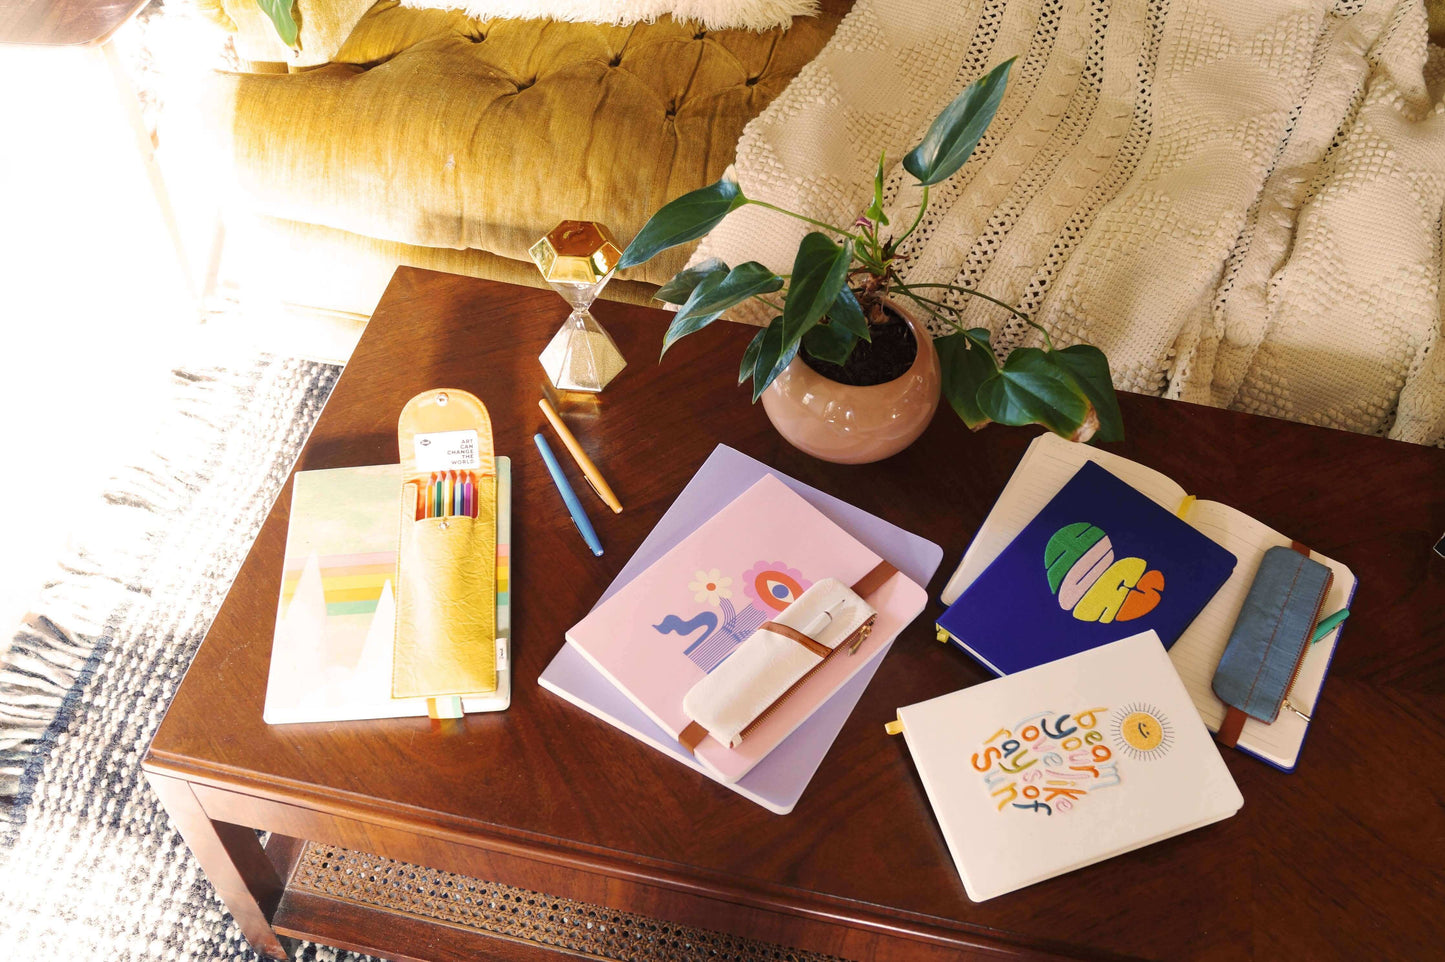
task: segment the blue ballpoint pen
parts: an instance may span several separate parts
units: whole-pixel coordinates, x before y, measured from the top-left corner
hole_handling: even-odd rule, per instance
[[[561,496],[575,524],[588,546],[595,556],[601,556],[604,550],[599,539],[573,488],[568,481],[551,449],[542,434],[534,434],[534,441]]]

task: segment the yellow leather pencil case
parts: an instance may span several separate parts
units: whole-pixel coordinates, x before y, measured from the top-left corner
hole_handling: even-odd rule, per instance
[[[447,387],[424,392],[407,403],[398,421],[398,438],[403,480],[398,503],[399,527],[392,696],[396,698],[468,696],[494,692],[497,687],[496,644],[496,470],[491,422],[486,408],[472,393]]]

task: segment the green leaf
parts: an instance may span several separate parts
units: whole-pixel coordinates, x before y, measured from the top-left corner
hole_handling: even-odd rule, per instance
[[[292,15],[292,10],[295,0],[257,0],[257,4],[272,22],[278,34],[284,43],[293,48],[297,46],[298,27]]]
[[[1049,353],[1037,348],[1018,348],[1011,353],[1000,370],[981,385],[977,395],[980,409],[990,419],[1002,424],[1019,425],[1039,423],[1060,436],[1071,437],[1090,415],[1091,407],[1081,387],[1069,371],[1055,361]]]
[[[816,325],[805,334],[801,342],[803,349],[811,356],[840,366],[845,364],[859,340],[856,334],[839,324],[836,319],[826,323]]]
[[[714,184],[689,192],[667,203],[650,218],[624,251],[618,264],[618,270],[646,262],[663,250],[700,238],[709,232],[731,212],[748,202],[737,183],[725,177]]]
[[[846,240],[841,247],[821,232],[811,232],[802,239],[794,263],[791,280],[783,315],[784,345],[795,349],[802,336],[828,312],[844,286],[853,251],[852,239]]]
[[[767,328],[759,330],[746,349],[740,367],[738,381],[739,385],[743,384],[753,376],[756,361],[764,339]]]
[[[663,356],[677,340],[710,324],[729,308],[755,295],[779,290],[783,285],[783,279],[757,262],[749,261],[725,273],[720,270],[714,271],[699,282],[676,315],[664,337],[662,352]]]
[[[725,273],[730,269],[721,259],[713,257],[693,267],[685,269],[677,274],[660,288],[654,296],[658,300],[673,304],[680,305],[686,301],[700,282],[708,275],[719,270]]]
[[[757,401],[763,392],[792,361],[798,352],[799,339],[792,339],[790,343],[786,337],[784,317],[779,316],[764,330],[754,368],[753,379],[753,402]]]
[[[943,394],[958,415],[971,430],[976,430],[989,423],[990,418],[979,405],[978,396],[981,385],[998,372],[999,368],[989,343],[989,331],[983,327],[964,332],[958,332],[934,339],[933,343],[940,359]]]
[[[874,179],[874,193],[873,202],[865,212],[865,216],[879,225],[888,226],[889,220],[882,209],[886,151],[881,152]]]
[[[1099,427],[1090,440],[1105,442],[1115,442],[1124,440],[1122,416],[1114,389],[1107,358],[1099,348],[1084,343],[1053,352],[1054,359],[1072,374],[1093,406],[1099,422]]]
[[[936,184],[950,177],[962,167],[977,145],[995,114],[1003,96],[1009,71],[1015,58],[1010,58],[968,87],[939,114],[918,146],[904,157],[903,166],[924,186]]]
[[[845,284],[839,291],[827,315],[831,323],[838,324],[858,337],[871,342],[871,332],[856,296]]]

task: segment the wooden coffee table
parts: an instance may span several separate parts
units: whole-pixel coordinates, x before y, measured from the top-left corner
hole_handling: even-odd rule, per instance
[[[1035,432],[994,427],[973,435],[944,411],[915,446],[882,464],[847,468],[818,462],[786,446],[733,382],[750,330],[719,323],[656,360],[667,314],[603,302],[595,310],[631,364],[603,395],[596,416],[571,421],[627,507],[614,517],[584,492],[607,552],[595,560],[578,537],[528,438],[542,428],[540,351],[566,312],[556,294],[405,268],[396,274],[298,461],[299,469],[396,462],[395,419],[405,400],[429,387],[465,387],[490,405],[498,449],[515,461],[514,699],[510,711],[443,724],[422,719],[269,727],[261,719],[291,491],[283,489],[145,757],[148,778],[255,949],[280,959],[285,935],[413,959],[538,958],[546,930],[584,917],[650,935],[654,959],[684,954],[664,944],[683,924],[855,959],[943,959],[960,955],[1300,959],[1432,956],[1440,947],[1445,785],[1445,562],[1430,551],[1445,526],[1445,452],[1135,395],[1121,398],[1129,438],[1115,450],[1165,471],[1192,491],[1227,502],[1351,566],[1361,585],[1296,774],[1224,751],[1246,803],[1235,818],[980,905],[966,898],[903,742],[883,732],[897,707],[985,680],[982,668],[932,637],[936,602],[898,639],[793,814],[777,817],[537,687],[537,675],[715,445],[721,441],[944,545],[945,563],[929,588],[934,598]],[[541,894],[497,896],[488,881]],[[253,828],[273,833],[264,850]]]

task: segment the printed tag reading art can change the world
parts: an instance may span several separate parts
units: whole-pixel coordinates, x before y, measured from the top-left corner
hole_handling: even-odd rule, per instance
[[[462,430],[416,434],[414,438],[414,456],[417,472],[454,470],[477,470],[480,466],[477,430]]]

